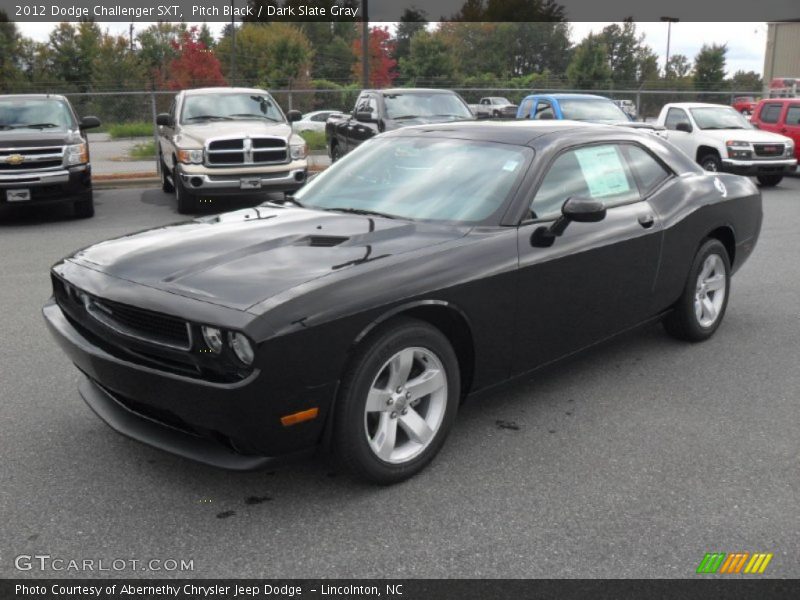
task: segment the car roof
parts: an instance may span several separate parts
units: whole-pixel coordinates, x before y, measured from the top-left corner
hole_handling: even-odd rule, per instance
[[[557,99],[575,99],[582,100],[580,99],[591,100],[610,100],[603,96],[590,94],[568,93],[537,93],[535,94],[531,94],[526,97],[543,97]]]
[[[54,94],[43,94],[6,94],[0,95],[0,99],[51,99],[66,100],[65,96]]]
[[[261,93],[259,94],[267,93],[266,90],[255,88],[233,87],[208,87],[204,88],[200,88],[185,90],[183,92],[186,96],[213,93]]]
[[[665,106],[680,108],[685,108],[689,109],[694,108],[718,108],[722,107],[726,108],[730,108],[730,106],[725,104],[715,103],[682,102],[684,103],[671,103]]]
[[[525,119],[516,121],[466,121],[451,123],[420,125],[402,128],[383,135],[400,137],[424,134],[440,134],[441,137],[512,144],[517,145],[528,145],[536,139],[549,134],[581,131],[586,133],[613,132],[619,132],[619,128],[615,126],[565,120],[534,121]]]
[[[429,88],[389,88],[387,89],[374,89],[362,90],[365,92],[370,92],[384,94],[384,95],[401,94],[427,93],[448,94],[456,94],[452,90]]]

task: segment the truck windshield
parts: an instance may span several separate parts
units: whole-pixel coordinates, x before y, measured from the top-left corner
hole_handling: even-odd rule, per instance
[[[502,144],[438,138],[393,137],[375,139],[364,144],[319,175],[294,196],[305,207],[334,211],[376,213],[403,219],[472,223],[481,222],[504,206],[515,184],[524,172],[532,153],[530,148]]]
[[[451,117],[461,119],[474,119],[469,109],[460,98],[452,94],[438,93],[398,93],[384,95],[387,117],[391,119],[399,119],[419,117]]]
[[[284,116],[270,95],[246,93],[209,93],[205,94],[187,95],[184,101],[181,119],[182,124],[212,120],[255,119],[276,122],[284,122]]]
[[[616,105],[611,100],[597,99],[560,99],[559,102],[564,119],[581,121],[610,122],[629,121],[628,116]]]
[[[56,99],[6,98],[0,100],[0,130],[20,129],[57,130],[64,131],[77,128],[72,112],[64,101]]]
[[[753,129],[752,125],[737,111],[733,108],[720,106],[721,107],[707,107],[690,109],[698,128],[706,130],[733,129]]]

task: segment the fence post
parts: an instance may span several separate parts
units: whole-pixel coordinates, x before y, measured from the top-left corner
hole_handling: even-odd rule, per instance
[[[637,119],[643,119],[641,111],[641,88],[639,88],[636,93],[636,109]]]
[[[293,108],[293,95],[292,91],[289,91],[288,96],[288,110],[292,110]]]
[[[151,91],[151,106],[153,130],[154,145],[156,157],[157,169],[157,174],[161,177],[161,162],[159,159],[159,141],[158,137],[157,114],[156,100],[154,91]]]

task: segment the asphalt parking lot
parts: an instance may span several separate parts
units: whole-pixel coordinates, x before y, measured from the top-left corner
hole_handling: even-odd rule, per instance
[[[122,438],[96,418],[77,394],[78,373],[49,336],[39,310],[49,295],[48,267],[65,254],[98,240],[184,219],[176,213],[174,199],[154,188],[98,191],[96,218],[77,221],[54,209],[22,210],[0,218],[0,374],[0,520],[0,577],[78,577],[93,573],[15,570],[16,555],[44,554],[67,559],[193,560],[193,572],[121,571],[94,575],[181,577],[692,577],[705,552],[769,552],[775,555],[764,577],[800,577],[800,480],[800,177],[764,193],[765,223],[754,255],[734,278],[726,319],[713,339],[693,346],[671,340],[654,324],[552,369],[485,394],[462,407],[455,430],[437,460],[415,479],[387,489],[358,484],[321,459],[274,471],[232,474],[189,462]]]

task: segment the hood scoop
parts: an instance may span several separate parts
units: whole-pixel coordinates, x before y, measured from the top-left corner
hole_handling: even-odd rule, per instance
[[[349,237],[316,235],[312,235],[301,239],[294,245],[306,245],[312,247],[335,247],[349,240]]]

